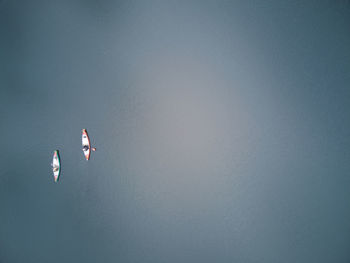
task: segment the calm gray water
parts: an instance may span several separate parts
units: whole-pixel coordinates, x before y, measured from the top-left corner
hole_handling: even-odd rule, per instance
[[[247,1],[5,1],[0,2],[0,124],[1,128],[0,177],[0,263],[35,262],[137,262],[148,263],[209,262],[268,263],[323,262],[350,263],[350,5],[348,1]],[[81,128],[87,128],[93,143],[98,149],[87,163],[81,150]],[[54,184],[50,164],[55,148],[61,152],[62,171],[59,183]]]

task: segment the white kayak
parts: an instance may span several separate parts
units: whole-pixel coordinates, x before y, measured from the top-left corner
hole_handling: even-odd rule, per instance
[[[89,137],[86,129],[83,129],[82,132],[82,148],[84,155],[87,161],[88,160],[90,159],[91,151],[91,150],[96,151],[96,148],[91,147],[91,145]]]
[[[55,150],[53,156],[52,164],[52,168],[54,176],[54,180],[56,183],[59,179],[61,168],[60,158],[58,150]]]

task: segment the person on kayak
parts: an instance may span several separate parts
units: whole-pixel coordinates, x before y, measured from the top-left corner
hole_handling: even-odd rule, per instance
[[[84,151],[88,151],[89,149],[90,148],[86,145],[84,145],[83,150]]]

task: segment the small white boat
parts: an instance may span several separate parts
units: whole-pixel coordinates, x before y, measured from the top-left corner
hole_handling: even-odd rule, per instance
[[[59,179],[60,174],[61,170],[61,166],[59,153],[58,150],[55,150],[53,156],[52,165],[51,163],[54,176],[54,180],[56,183]]]
[[[91,145],[89,137],[86,129],[83,129],[82,132],[82,144],[83,148],[82,149],[85,157],[87,161],[90,159],[91,151],[96,151],[96,148],[91,147]]]

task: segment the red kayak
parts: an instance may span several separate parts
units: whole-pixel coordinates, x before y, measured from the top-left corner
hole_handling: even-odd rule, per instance
[[[86,129],[83,129],[82,132],[82,140],[83,152],[86,159],[87,160],[91,159],[90,158],[91,150],[94,151],[96,151],[96,148],[91,147],[91,145],[89,137]]]

